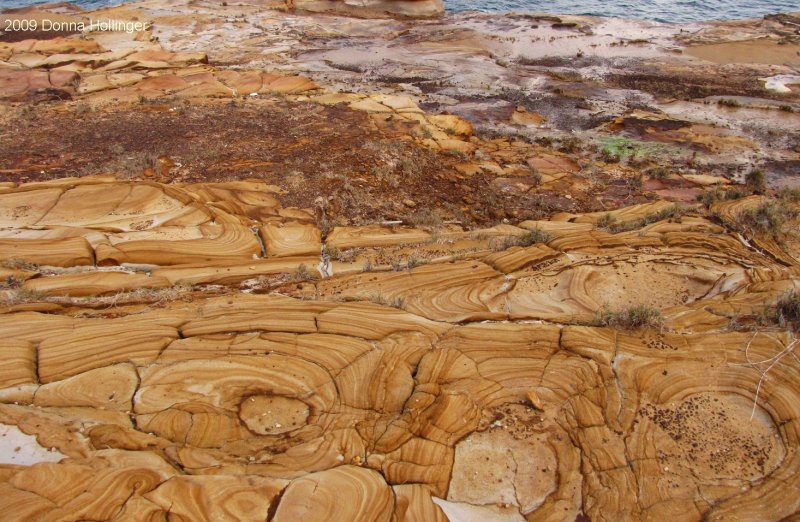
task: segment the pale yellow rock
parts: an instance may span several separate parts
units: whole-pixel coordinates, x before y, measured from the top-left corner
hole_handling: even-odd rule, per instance
[[[349,107],[354,110],[363,111],[373,113],[392,113],[393,109],[377,100],[370,98],[356,101],[350,103]]]
[[[418,243],[430,241],[431,235],[427,232],[416,229],[404,227],[387,227],[376,225],[362,227],[336,227],[328,236],[326,244],[340,248],[367,247],[382,247],[410,243]]]
[[[91,265],[93,261],[93,251],[89,243],[83,237],[70,237],[62,239],[50,239],[46,240],[24,239],[17,240],[11,239],[0,239],[0,261],[22,261],[35,264],[66,267]]]
[[[448,522],[447,518],[438,506],[434,503],[429,489],[417,484],[409,484],[405,485],[393,486],[396,500],[395,513],[397,520],[404,522],[421,522],[425,521],[438,522]]]
[[[37,379],[36,372],[36,351],[34,345],[28,342],[14,339],[5,339],[0,354],[0,388],[5,388],[18,385],[35,383]]]
[[[153,277],[142,274],[135,274],[120,272],[97,272],[93,271],[73,274],[68,274],[32,279],[25,282],[24,287],[32,291],[54,296],[66,295],[73,296],[89,296],[128,291],[140,288],[150,288],[154,289],[167,287],[171,284],[168,279],[161,277]]]
[[[282,225],[275,225],[267,224],[259,230],[265,245],[267,255],[277,257],[311,255],[320,252],[321,246],[321,234],[318,228],[312,225],[290,223]]]
[[[295,480],[286,488],[274,517],[275,522],[301,520],[309,521],[348,520],[361,520],[390,521],[394,510],[394,498],[391,489],[377,472],[353,466],[342,466],[337,468],[313,474]]]
[[[88,323],[58,336],[48,337],[40,343],[38,353],[39,377],[43,383],[49,383],[93,369],[120,362],[131,361],[137,364],[143,364],[153,361],[164,347],[178,337],[177,330],[169,327],[155,327],[149,324],[119,324],[108,321]]]
[[[139,377],[134,366],[130,364],[117,364],[95,369],[63,380],[50,383],[39,387],[34,397],[34,404],[38,406],[70,407],[85,406],[123,411],[131,411],[132,407],[131,399],[139,384]]]
[[[188,284],[194,285],[201,284],[237,284],[263,276],[282,274],[295,274],[302,264],[313,274],[316,265],[319,261],[319,257],[289,257],[252,260],[244,262],[225,262],[210,264],[192,264],[180,265],[158,268],[152,272],[152,277],[157,280],[166,279],[171,285]]]
[[[470,122],[460,117],[452,115],[433,115],[428,117],[428,121],[429,121],[451,135],[468,136],[472,134],[473,130],[472,126]]]
[[[267,520],[270,507],[287,482],[283,481],[252,476],[221,476],[180,476],[171,478],[144,496],[171,516],[177,516],[192,520]]]

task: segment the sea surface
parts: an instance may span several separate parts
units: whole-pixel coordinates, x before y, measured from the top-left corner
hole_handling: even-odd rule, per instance
[[[689,22],[728,19],[754,18],[779,12],[800,11],[800,0],[633,0],[444,0],[446,8],[451,11],[478,10],[488,12],[531,12],[561,14],[584,14],[652,20],[664,22]],[[74,2],[88,9],[122,3],[120,0],[77,0]],[[26,6],[41,2],[37,0],[0,0],[0,8]]]
[[[473,9],[491,12],[522,11],[562,14],[582,14],[651,20],[663,22],[689,22],[731,19],[754,18],[773,13],[800,11],[800,0],[650,0],[644,1],[622,0],[450,0],[444,0],[448,10],[460,11]]]

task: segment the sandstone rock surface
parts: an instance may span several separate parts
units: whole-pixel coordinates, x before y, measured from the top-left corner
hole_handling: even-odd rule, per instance
[[[798,299],[800,288],[800,198],[791,189],[797,163],[795,82],[779,100],[753,78],[788,74],[785,64],[740,64],[726,54],[767,49],[766,62],[797,46],[794,15],[681,29],[664,25],[623,27],[613,20],[471,13],[414,23],[396,16],[432,16],[442,9],[439,1],[216,2],[147,0],[94,11],[93,15],[154,22],[144,33],[62,34],[0,42],[0,380],[0,494],[3,520],[374,520],[378,521],[795,520],[800,514]],[[8,14],[79,19],[87,14],[59,3]],[[741,171],[742,158],[765,165],[767,176]]]

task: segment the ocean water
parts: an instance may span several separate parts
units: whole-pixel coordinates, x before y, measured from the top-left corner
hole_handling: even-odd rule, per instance
[[[583,14],[652,20],[664,22],[686,22],[760,17],[766,14],[785,12],[800,11],[800,0],[625,0],[444,0],[446,8],[451,11],[478,10],[488,12],[533,12],[559,14]],[[122,0],[75,0],[74,2],[88,9],[123,3]],[[17,7],[41,3],[41,0],[0,0],[0,8]]]
[[[456,0],[444,0],[447,9],[461,11],[473,9],[490,12],[505,12],[510,11],[539,12],[559,14],[583,14],[652,20],[664,22],[687,22],[731,19],[756,18],[772,13],[800,11],[800,0],[625,0]]]

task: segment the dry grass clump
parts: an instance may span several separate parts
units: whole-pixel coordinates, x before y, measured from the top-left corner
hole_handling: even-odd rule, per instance
[[[784,188],[778,191],[778,198],[787,203],[800,203],[800,188]]]
[[[144,303],[155,305],[178,300],[184,298],[193,291],[192,285],[186,284],[180,284],[164,288],[149,288],[143,287],[125,291],[121,291],[113,295],[97,296],[89,296],[77,298],[67,298],[67,301],[88,306],[107,306],[111,307],[120,305]],[[63,298],[55,297],[50,297],[49,300],[57,301],[61,301]]]
[[[322,254],[329,259],[341,262],[347,262],[347,263],[355,261],[359,254],[360,249],[355,248],[347,249],[341,249],[335,246],[325,244],[323,248]]]
[[[736,108],[741,107],[741,103],[737,100],[735,99],[727,98],[725,99],[719,99],[717,102],[718,105],[724,106],[732,108]]]
[[[3,298],[1,304],[7,306],[13,306],[17,305],[41,301],[46,297],[40,292],[21,287],[17,287],[9,291],[5,298]]]
[[[606,213],[599,218],[595,223],[595,228],[605,229],[609,228],[617,219],[610,213]]]
[[[647,177],[651,179],[662,180],[669,178],[670,174],[670,170],[668,168],[661,166],[658,166],[647,169],[644,173]]]
[[[0,280],[0,289],[4,290],[9,289],[16,289],[22,286],[24,279],[16,276],[10,275],[5,278],[4,280]]]
[[[332,232],[334,228],[342,226],[345,224],[342,220],[336,219],[330,219],[324,214],[318,221],[317,226],[319,229],[323,238],[326,238],[330,232]],[[324,200],[323,204],[319,207],[323,214],[326,210],[328,205],[327,200]]]
[[[746,193],[739,189],[729,189],[727,190],[717,187],[713,189],[705,191],[697,197],[698,201],[702,203],[707,208],[711,207],[712,204],[722,201],[740,199],[746,195]]]
[[[373,303],[385,306],[389,306],[395,308],[402,309],[405,303],[405,299],[399,296],[392,298],[385,296],[381,294],[371,294],[367,299]]]
[[[430,262],[429,260],[419,256],[413,253],[407,257],[406,262],[406,266],[409,270],[417,267],[423,265],[427,264]]]
[[[12,289],[2,303],[8,306],[43,301],[58,303],[75,304],[83,306],[102,307],[112,307],[120,305],[144,303],[155,305],[184,298],[189,293],[193,291],[193,286],[180,284],[164,288],[138,288],[130,290],[120,291],[114,294],[106,295],[94,295],[78,297],[64,296],[50,296],[41,292],[22,287]]]
[[[159,154],[149,151],[127,152],[123,150],[114,151],[115,156],[111,161],[101,164],[89,164],[81,173],[87,175],[101,173],[111,173],[116,175],[121,179],[132,179],[141,176],[144,171],[148,169],[157,170],[159,164],[158,160]]]
[[[778,240],[784,237],[786,224],[797,215],[797,210],[793,208],[783,200],[768,200],[756,207],[743,210],[734,216],[734,220],[732,224],[734,229],[740,232],[752,235],[759,234],[766,234]]]
[[[436,228],[441,226],[443,222],[441,217],[437,214],[430,210],[421,210],[406,217],[405,221],[413,226],[417,228]]]
[[[405,177],[411,177],[420,178],[424,173],[425,166],[420,160],[411,156],[409,156],[400,159],[397,166],[401,174]]]
[[[319,275],[312,270],[308,268],[305,264],[300,264],[295,270],[292,276],[293,280],[298,281],[315,280],[319,279]]]
[[[674,204],[660,211],[646,215],[638,219],[621,222],[617,222],[613,215],[609,213],[605,214],[598,219],[595,224],[596,228],[605,229],[612,233],[616,233],[639,229],[650,224],[665,220],[678,220],[689,211],[687,208],[678,204]]]
[[[767,188],[766,181],[766,176],[762,170],[754,169],[745,176],[745,183],[747,188],[754,194],[764,194]]]
[[[771,310],[771,317],[782,327],[789,327],[795,330],[800,330],[800,291],[793,289],[780,296],[775,305]]]
[[[594,326],[602,326],[623,329],[654,328],[660,328],[663,323],[663,317],[660,311],[652,307],[645,305],[634,305],[621,310],[616,310],[606,307],[598,311],[592,324]]]
[[[517,246],[524,247],[531,246],[535,244],[545,244],[553,239],[552,233],[536,228],[520,235],[516,235],[500,238],[496,238],[490,241],[490,248],[495,251],[502,251]]]
[[[362,268],[362,272],[369,272],[373,270],[374,266],[373,261],[369,258],[367,258],[364,262]]]
[[[33,263],[28,262],[20,259],[9,259],[0,261],[0,267],[9,269],[18,270],[24,271],[35,272],[39,270],[39,266]]]
[[[547,243],[553,239],[552,233],[536,228],[529,231],[522,235],[517,237],[517,244],[520,246],[530,246],[534,244]]]

